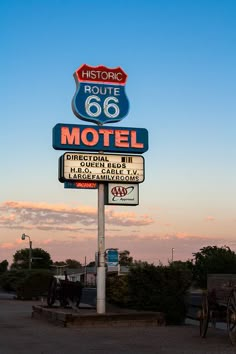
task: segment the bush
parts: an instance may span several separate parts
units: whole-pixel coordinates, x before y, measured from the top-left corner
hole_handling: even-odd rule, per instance
[[[44,295],[48,295],[47,294],[49,288],[50,280],[52,276],[52,272],[45,270],[37,270],[29,272],[25,279],[21,279],[23,280],[18,284],[18,286],[16,290],[17,298],[19,299],[28,300],[33,299],[37,299]]]
[[[0,286],[6,291],[12,292],[16,292],[17,288],[22,281],[27,275],[27,271],[25,270],[12,270],[6,272],[0,276]]]
[[[47,293],[49,286],[49,282],[52,275],[51,271],[45,270],[12,270],[3,274],[0,278],[0,284],[3,289],[7,291],[11,291],[16,292],[17,299],[25,299],[29,300],[34,298],[38,298],[43,295]]]
[[[5,260],[1,262],[0,263],[0,274],[1,274],[7,271],[8,266],[8,262],[9,261]]]
[[[125,274],[125,276],[118,277],[117,275],[108,275],[106,281],[106,297],[107,301],[114,304],[122,307],[126,307],[128,305],[129,301],[128,282],[128,278]]]
[[[128,276],[118,277],[113,277],[113,279],[109,279],[107,285],[107,300],[121,306],[124,306],[138,310],[149,311],[157,311],[165,313],[167,324],[182,324],[184,321],[186,313],[185,298],[186,293],[191,283],[192,276],[191,271],[174,265],[164,266],[156,266],[148,264],[142,264],[131,268]]]

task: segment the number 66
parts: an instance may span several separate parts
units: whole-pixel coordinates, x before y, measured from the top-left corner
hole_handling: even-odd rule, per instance
[[[95,95],[90,95],[92,96],[88,96],[85,102],[85,110],[88,115],[92,117],[98,117],[102,112],[102,108],[100,104],[97,102],[101,102],[101,98]],[[108,97],[104,100],[103,107],[103,111],[105,115],[109,118],[115,118],[119,115],[120,111],[119,107],[116,103],[120,102],[119,101],[116,97],[110,96],[112,97]],[[114,114],[109,111],[112,107],[114,111]],[[95,108],[95,112],[93,108],[92,112],[91,107]],[[111,104],[110,101],[114,101]]]

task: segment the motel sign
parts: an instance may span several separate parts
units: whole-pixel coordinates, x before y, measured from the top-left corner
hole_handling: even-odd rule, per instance
[[[84,188],[98,190],[98,207],[97,211],[98,217],[98,247],[97,286],[97,313],[105,314],[105,282],[106,278],[105,239],[105,205],[139,205],[139,184],[143,182],[145,177],[144,158],[138,155],[148,151],[148,131],[144,128],[103,126],[107,123],[116,123],[120,121],[129,113],[129,102],[125,92],[125,87],[127,75],[120,67],[110,68],[102,65],[94,67],[84,64],[77,69],[74,73],[76,89],[72,102],[72,109],[77,118],[97,125],[79,125],[63,123],[56,124],[53,130],[53,148],[57,150],[68,150],[59,159],[59,181],[63,183],[65,188],[75,189]],[[112,248],[108,253],[108,264],[118,264],[118,251]]]
[[[100,151],[138,153],[142,153],[148,150],[148,131],[143,128],[135,128],[104,126],[78,125],[68,124],[57,124],[53,129],[53,145],[54,149],[61,150],[92,151]]]

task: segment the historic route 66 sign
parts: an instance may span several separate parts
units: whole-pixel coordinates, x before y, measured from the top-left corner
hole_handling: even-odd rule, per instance
[[[127,115],[129,108],[129,103],[125,91],[125,86],[127,75],[120,67],[114,68],[109,68],[102,66],[92,67],[84,64],[73,74],[77,85],[75,94],[72,101],[72,108],[74,113],[78,118],[101,125],[110,122],[117,122],[123,119]]]

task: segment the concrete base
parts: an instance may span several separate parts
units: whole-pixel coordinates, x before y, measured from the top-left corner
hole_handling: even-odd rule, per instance
[[[78,313],[70,309],[64,309],[57,307],[49,308],[45,306],[41,305],[33,305],[32,308],[32,317],[34,318],[46,320],[56,325],[67,327],[105,327],[118,326],[125,327],[130,326],[134,327],[141,326],[165,326],[165,321],[164,314],[157,312],[143,312],[128,310],[120,312],[110,312],[103,314],[97,314],[94,309],[79,309]]]

